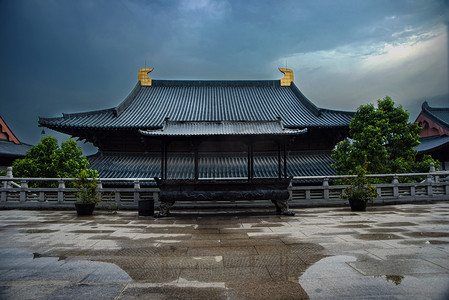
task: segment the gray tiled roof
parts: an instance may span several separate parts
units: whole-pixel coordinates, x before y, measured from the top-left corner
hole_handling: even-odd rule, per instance
[[[352,112],[336,111],[318,108],[305,97],[293,83],[289,86],[280,86],[279,81],[183,81],[153,80],[152,86],[142,86],[138,84],[124,102],[114,108],[104,110],[73,114],[66,114],[58,118],[40,118],[39,123],[44,126],[55,129],[62,128],[103,128],[107,129],[128,128],[151,129],[162,128],[164,120],[168,118],[172,121],[188,121],[192,122],[213,121],[275,121],[281,118],[285,126],[291,128],[348,126],[353,115]]]
[[[89,168],[98,170],[100,177],[105,178],[147,178],[160,177],[160,153],[103,153],[88,157],[90,164]],[[222,178],[247,177],[247,153],[200,153],[199,162],[199,178]],[[331,151],[315,151],[311,152],[291,152],[288,157],[288,176],[317,176],[336,175],[335,171],[330,165],[335,161],[330,157]],[[169,153],[168,166],[168,177],[181,179],[190,178],[194,178],[194,153]],[[255,161],[254,165],[255,177],[278,177],[278,160],[277,153],[255,153]]]
[[[162,129],[139,131],[146,136],[181,136],[228,135],[298,135],[306,132],[308,130],[288,129],[284,128],[280,121],[260,122],[244,122],[232,121],[210,122],[188,122],[166,121]]]
[[[449,107],[447,108],[434,108],[430,107],[426,101],[422,104],[422,113],[433,121],[440,125],[442,127],[448,130],[449,130]]]
[[[27,151],[30,150],[31,146],[26,144],[17,144],[6,141],[0,141],[0,155],[4,156],[17,157],[24,157]]]
[[[423,137],[418,140],[422,143],[415,147],[413,148],[420,153],[424,153],[431,150],[438,148],[447,144],[449,145],[449,136],[445,136],[434,135],[436,136]]]

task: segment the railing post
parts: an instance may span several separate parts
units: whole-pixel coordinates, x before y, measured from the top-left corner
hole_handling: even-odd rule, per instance
[[[323,195],[325,200],[328,200],[329,198],[329,178],[327,177],[325,177],[323,181]]]
[[[140,198],[140,184],[139,180],[135,179],[137,180],[134,180],[134,202],[137,204]]]
[[[8,167],[7,170],[6,176],[10,178],[13,178],[12,167]]]
[[[25,202],[26,200],[26,194],[28,187],[28,182],[25,180],[21,180],[20,195],[20,199],[19,197],[20,202]]]
[[[6,202],[7,200],[7,191],[2,191],[1,194],[1,202]],[[7,169],[6,177],[11,178],[12,178],[12,169],[13,168],[9,167]],[[6,189],[9,187],[11,187],[10,182],[5,180],[4,182],[3,180],[3,188]]]
[[[58,203],[63,203],[64,201],[64,197],[65,183],[61,178],[58,182]]]
[[[121,201],[121,195],[120,191],[117,191],[116,189],[115,196],[115,200],[116,204],[119,204]]]
[[[449,195],[449,181],[445,180],[447,181],[444,181],[445,185],[445,195]]]
[[[97,179],[97,192],[99,193],[100,197],[100,202],[104,201],[103,200],[103,194],[102,190],[103,188],[102,184],[101,179]]]
[[[393,196],[394,198],[398,198],[399,196],[399,189],[398,187],[399,183],[398,176],[396,175],[394,175],[392,183],[393,185]]]
[[[293,197],[292,199],[292,182],[290,182],[288,187],[289,195],[289,200],[288,200],[289,202],[292,201]]]
[[[6,177],[9,178],[13,178],[12,169],[12,167],[8,167],[7,170]],[[3,181],[3,188],[6,188],[11,187],[10,181]]]
[[[45,202],[45,193],[44,191],[40,191],[39,194],[39,202]]]
[[[427,194],[428,196],[432,196],[433,194],[433,182],[432,177],[429,173],[429,175],[427,175],[426,183],[427,187]]]

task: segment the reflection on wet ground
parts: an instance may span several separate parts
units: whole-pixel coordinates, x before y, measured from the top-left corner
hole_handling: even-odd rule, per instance
[[[235,210],[231,213],[222,211],[176,211],[170,218],[154,219],[150,217],[140,218],[133,211],[119,211],[116,215],[98,210],[93,217],[77,217],[73,211],[0,211],[0,299],[29,299],[63,297],[121,299],[309,299],[383,298],[444,299],[449,285],[449,223],[441,221],[449,208],[449,202],[436,204],[369,207],[368,212],[354,213],[345,208],[321,208],[297,209],[295,217],[276,216],[267,211]],[[419,216],[410,217],[410,212]]]

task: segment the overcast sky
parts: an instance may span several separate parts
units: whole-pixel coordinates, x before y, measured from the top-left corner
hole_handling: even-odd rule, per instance
[[[132,0],[128,1],[0,0],[0,65],[1,115],[22,143],[36,144],[40,140],[42,128],[37,127],[38,117],[56,117],[62,114],[115,107],[124,99],[136,84],[138,69],[145,67],[155,67],[150,77],[156,79],[255,79],[270,80],[284,77],[276,68],[286,66],[294,71],[296,85],[318,107],[355,111],[360,104],[374,103],[387,95],[410,112],[412,121],[416,118],[425,99],[434,107],[449,107],[448,84],[448,47],[446,23],[449,19],[448,0],[357,0],[347,1],[325,0],[295,1],[291,0],[267,1],[260,0],[232,1],[205,0],[171,1]],[[46,133],[65,138],[47,129]]]

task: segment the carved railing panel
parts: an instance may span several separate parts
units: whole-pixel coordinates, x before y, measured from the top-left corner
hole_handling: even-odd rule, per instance
[[[68,182],[74,180],[69,178],[65,179],[33,178],[19,178],[3,177],[0,190],[0,208],[47,208],[62,208],[72,206],[77,199],[73,188],[66,188]],[[387,184],[379,184],[375,185],[380,196],[374,201],[379,204],[385,203],[400,202],[443,200],[449,200],[449,171],[432,173],[410,174],[391,174],[369,175],[367,177],[377,177],[392,183]],[[154,180],[145,178],[139,179],[132,179],[124,178],[116,179],[100,178],[99,191],[103,197],[100,205],[105,207],[115,205],[123,208],[136,209],[139,199],[154,199],[158,206],[159,191]],[[337,185],[333,182],[339,179],[350,178],[355,176],[318,176],[316,177],[294,177],[291,192],[290,205],[294,207],[320,205],[341,205],[346,202],[339,197],[346,185]],[[186,201],[180,200],[180,206],[212,206],[227,205],[222,201]],[[269,201],[248,200],[241,203],[243,206],[260,205],[271,205]],[[400,183],[400,177],[419,178],[419,182],[405,183]],[[235,207],[241,204],[238,199],[229,199],[227,207]],[[54,183],[52,188],[35,187],[38,182]],[[245,182],[248,178],[233,178],[232,180]],[[313,184],[305,184],[301,182],[313,182]],[[218,182],[223,179],[217,179]]]

